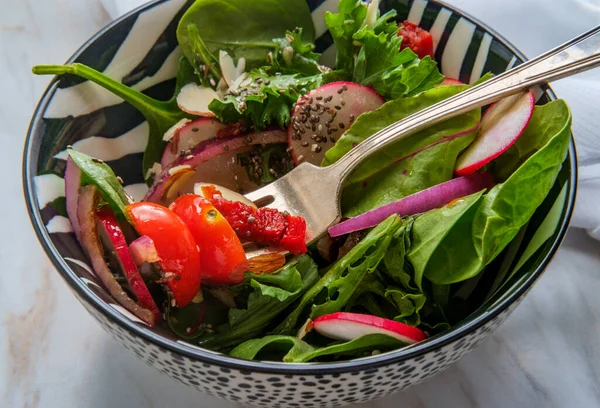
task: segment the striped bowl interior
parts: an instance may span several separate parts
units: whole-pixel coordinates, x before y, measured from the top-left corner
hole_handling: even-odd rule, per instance
[[[136,333],[151,338],[150,330],[167,340],[177,341],[167,330],[160,328],[149,329],[139,320],[116,303],[105,291],[91,270],[87,260],[76,241],[66,215],[63,178],[67,145],[106,161],[125,182],[126,190],[134,197],[142,197],[146,189],[141,172],[142,154],[147,140],[148,126],[141,115],[129,105],[91,83],[71,76],[52,83],[40,104],[34,117],[26,146],[24,167],[25,189],[34,226],[46,250],[65,279],[97,309],[117,320]],[[163,0],[154,2],[112,24],[91,40],[71,60],[84,63],[155,98],[167,99],[172,95],[177,61],[181,54],[177,44],[175,30],[180,17],[193,1],[179,0]],[[471,84],[486,72],[500,73],[523,62],[523,56],[499,36],[470,17],[436,1],[416,0],[382,0],[381,11],[397,9],[399,21],[407,19],[431,31],[435,41],[435,56],[446,76]],[[575,183],[575,152],[573,144],[557,181],[543,204],[520,234],[521,240],[506,250],[513,255],[504,264],[507,273],[514,272],[506,291],[490,300],[466,320],[463,325],[501,307],[505,307],[516,298],[513,294],[536,279],[559,244],[569,219],[574,199]],[[338,0],[308,0],[317,32],[317,51],[323,53],[323,62],[331,64],[335,54],[331,38],[322,20],[325,12],[336,8]],[[538,90],[538,104],[543,104],[554,98],[551,89]]]

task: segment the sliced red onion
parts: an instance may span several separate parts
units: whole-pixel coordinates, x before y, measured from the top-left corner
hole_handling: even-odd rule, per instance
[[[104,259],[104,250],[100,241],[95,217],[96,209],[100,200],[100,196],[95,185],[89,185],[81,188],[78,201],[77,214],[78,219],[81,230],[81,245],[91,261],[92,266],[97,276],[101,281],[108,292],[116,301],[137,317],[152,327],[156,320],[155,315],[152,311],[141,306],[128,296],[116,279],[107,265]]]
[[[81,181],[81,170],[69,156],[66,163],[65,178],[65,188],[66,208],[69,219],[72,225],[73,230],[79,242],[81,242],[81,231],[77,214],[77,210],[79,193],[79,189]]]
[[[418,192],[394,202],[387,204],[353,218],[347,220],[331,227],[328,231],[330,236],[334,237],[369,228],[377,225],[393,214],[404,216],[418,214],[434,209],[442,207],[454,200],[477,192],[493,186],[495,181],[490,173],[476,173],[469,176],[456,178],[449,181]]]
[[[137,299],[137,303],[141,306],[151,311],[154,315],[155,321],[160,321],[162,316],[132,257],[124,235],[117,219],[108,206],[99,210],[96,214],[96,225],[100,239],[105,249],[109,252],[110,262],[113,268],[120,268],[120,274],[126,278],[130,288]]]
[[[149,237],[144,235],[132,242],[129,246],[129,250],[137,266],[144,264],[144,262],[152,263],[156,263],[160,260],[153,240]]]
[[[230,136],[202,142],[192,149],[188,155],[179,157],[169,168],[163,170],[161,174],[157,177],[154,184],[146,195],[144,201],[149,201],[159,203],[163,203],[166,196],[174,183],[173,176],[181,177],[180,170],[191,170],[204,163],[233,151],[244,149],[249,146],[266,145],[277,143],[285,143],[287,139],[287,135],[285,131],[279,130],[269,130],[253,134],[239,135]]]
[[[163,168],[170,166],[182,153],[188,151],[198,144],[207,140],[224,136],[221,131],[229,127],[213,118],[201,118],[193,121],[189,121],[173,132],[173,136],[170,138],[161,158],[161,164]]]

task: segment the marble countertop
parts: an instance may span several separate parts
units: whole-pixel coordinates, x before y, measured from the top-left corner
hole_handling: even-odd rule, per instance
[[[0,101],[0,139],[5,147],[0,150],[0,167],[5,176],[5,188],[1,202],[3,233],[0,240],[0,407],[75,407],[86,408],[115,407],[231,407],[235,405],[198,393],[149,368],[105,333],[74,298],[46,258],[31,229],[22,194],[20,170],[23,141],[31,114],[49,79],[31,76],[29,68],[36,63],[62,62],[87,39],[111,19],[98,0],[0,0],[0,87],[3,97]],[[582,230],[572,229],[547,272],[507,322],[480,347],[443,373],[402,393],[376,401],[365,406],[386,408],[397,407],[588,407],[600,405],[600,242],[592,240]],[[596,24],[600,11],[596,0],[520,1],[518,7],[507,7],[509,0],[449,0],[484,21],[496,18],[492,27],[505,34],[531,56],[561,42]],[[564,9],[564,21],[532,17],[522,25],[523,13],[540,12],[548,3]],[[541,42],[529,41],[527,46],[520,38],[539,36]],[[573,19],[573,10],[579,10],[581,18]]]

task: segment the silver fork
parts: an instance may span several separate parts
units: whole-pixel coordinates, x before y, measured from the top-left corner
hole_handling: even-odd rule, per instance
[[[335,163],[326,167],[320,167],[307,163],[301,164],[289,173],[270,184],[245,196],[260,206],[267,206],[305,217],[307,224],[307,243],[310,244],[320,237],[329,227],[341,219],[340,196],[343,183],[351,172],[371,154],[394,142],[410,136],[423,129],[443,121],[531,88],[531,87],[579,73],[600,66],[600,25],[576,38],[544,54],[474,87],[414,114],[389,126],[366,139]]]

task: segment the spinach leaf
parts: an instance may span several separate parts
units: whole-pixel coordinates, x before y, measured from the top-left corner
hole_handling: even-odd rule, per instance
[[[372,112],[365,113],[358,117],[349,129],[338,141],[335,146],[328,150],[323,161],[323,165],[328,165],[334,163],[350,151],[353,147],[377,132],[397,121],[403,119],[416,112],[468,89],[468,86],[447,86],[432,89],[413,97],[400,99],[388,102]],[[480,109],[476,109],[467,113],[445,121],[397,142],[387,147],[383,151],[374,154],[353,173],[350,179],[351,183],[360,182],[365,179],[401,159],[409,156],[432,144],[464,132],[474,132],[480,119]]]
[[[527,159],[505,182],[494,187],[485,198],[480,209],[475,217],[473,225],[473,238],[478,255],[486,264],[496,257],[505,246],[511,241],[521,228],[531,217],[538,206],[542,203],[555,181],[567,154],[571,131],[571,114],[565,102],[558,100],[535,108],[534,115],[535,120],[527,128],[521,138],[527,138],[537,135],[544,134],[538,138],[545,142],[541,148]],[[548,110],[554,113],[553,120],[554,126],[550,126],[539,118],[547,117]]]
[[[85,154],[72,149],[68,149],[68,154],[74,162],[81,170],[83,174],[82,182],[86,184],[93,184],[98,187],[103,199],[108,203],[115,214],[121,221],[127,221],[129,220],[125,207],[130,203],[123,187],[111,168],[106,164]]]
[[[456,137],[447,137],[424,148],[415,154],[400,160],[396,163],[366,179],[361,183],[347,185],[343,191],[342,208],[345,217],[353,217],[438,184],[452,180],[457,157],[476,137],[476,131],[461,133]]]
[[[567,153],[570,139],[571,115],[564,101],[559,100],[535,108],[533,118],[521,138],[531,138],[545,142],[541,148],[531,155],[502,183],[495,186],[484,196],[478,193],[445,207],[422,215],[414,222],[412,238],[413,247],[408,257],[415,269],[417,278],[424,276],[436,285],[444,285],[466,280],[479,274],[512,240],[531,217],[537,208],[543,201],[554,183]],[[536,143],[520,139],[520,147]],[[499,162],[515,163],[513,158],[506,159],[500,158]],[[551,119],[553,126],[549,126],[541,118]],[[548,117],[548,112],[553,112],[553,117]]]
[[[475,137],[481,115],[479,108],[467,113],[433,126],[395,143],[383,150],[374,154],[354,171],[344,189],[342,202],[345,216],[354,216],[421,190],[451,179],[457,156]],[[427,107],[467,89],[467,86],[445,86],[426,91],[416,96],[390,101],[374,111],[359,116],[356,121],[331,149],[327,151],[322,165],[329,165],[340,159],[356,145],[375,133],[391,124]],[[423,168],[432,169],[424,173]]]
[[[283,362],[291,362],[296,363],[307,362],[321,356],[352,356],[365,355],[369,352],[396,349],[406,345],[406,344],[392,337],[382,334],[369,334],[347,342],[339,343],[320,348],[316,348],[307,343],[302,340],[292,336],[272,335],[257,339],[250,340],[240,345],[230,352],[230,356],[250,360],[254,359],[259,352],[266,348],[275,346],[280,350],[289,350],[283,358]]]
[[[258,336],[272,321],[278,315],[295,301],[312,286],[314,285],[318,278],[317,267],[310,257],[305,255],[299,257],[274,274],[262,274],[258,275],[248,274],[246,278],[252,290],[248,298],[246,309],[229,309],[229,323],[218,328],[216,334],[200,338],[200,344],[212,348],[222,349],[236,345],[248,339]]]
[[[305,0],[263,0],[259,1],[237,0],[197,0],[187,11],[181,19],[177,31],[178,41],[186,57],[194,64],[201,62],[208,65],[209,61],[197,61],[198,56],[189,35],[188,26],[193,25],[197,27],[199,36],[205,45],[206,50],[217,56],[220,50],[227,52],[235,60],[245,58],[247,68],[255,68],[266,64],[268,53],[276,49],[276,45],[272,40],[297,27],[303,28],[302,39],[311,43],[314,38],[314,29],[310,11]]]
[[[72,74],[91,81],[120,97],[140,111],[148,122],[150,128],[150,132],[143,160],[143,174],[147,177],[148,171],[155,162],[159,162],[166,144],[163,140],[164,134],[173,126],[187,115],[178,108],[176,98],[181,88],[188,83],[196,81],[193,69],[183,56],[179,63],[177,79],[177,86],[173,98],[168,101],[160,101],[147,96],[142,93],[124,85],[89,67],[78,63],[63,66],[51,65],[45,65],[35,66],[32,70],[35,75],[59,75]]]
[[[414,279],[417,286],[422,289],[423,275],[436,284],[447,284],[461,279],[453,280],[447,279],[441,280],[437,278],[436,270],[442,270],[446,274],[454,277],[463,273],[469,266],[467,262],[478,262],[478,258],[473,259],[473,255],[476,254],[472,239],[470,239],[472,223],[474,215],[482,201],[483,191],[466,197],[456,202],[436,210],[431,211],[420,216],[415,221],[412,231],[412,248],[408,255],[409,260],[413,266],[415,271]],[[439,263],[442,259],[450,264]],[[455,246],[461,246],[460,251]],[[452,250],[460,252],[450,252]],[[464,255],[461,251],[465,251]]]
[[[375,270],[383,257],[390,243],[394,233],[403,222],[399,216],[393,215],[370,231],[364,239],[359,243],[345,256],[330,268],[328,272],[305,293],[296,307],[272,333],[279,334],[288,334],[292,333],[297,324],[298,320],[307,306],[312,305],[310,313],[311,319],[326,314],[341,311],[367,274]],[[315,305],[315,299],[323,292],[325,300]]]

